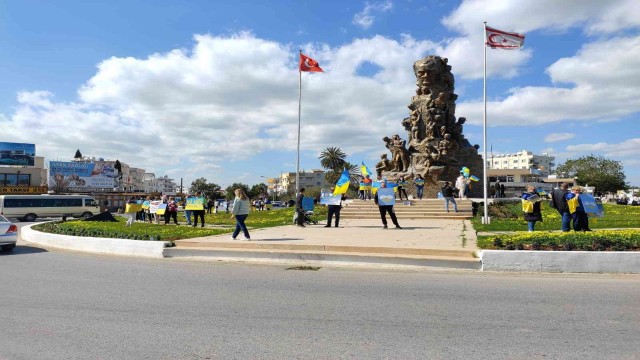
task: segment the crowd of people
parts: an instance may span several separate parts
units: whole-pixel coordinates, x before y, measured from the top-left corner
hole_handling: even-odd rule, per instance
[[[589,224],[589,219],[582,199],[583,189],[581,186],[573,186],[570,191],[567,183],[560,183],[558,187],[551,192],[551,199],[550,206],[559,212],[561,219],[561,230],[564,232],[570,232],[572,227],[574,231],[591,231]],[[528,231],[532,233],[535,229],[535,223],[543,221],[541,208],[544,197],[538,192],[534,186],[528,186],[527,191],[522,195],[524,218],[528,225]]]

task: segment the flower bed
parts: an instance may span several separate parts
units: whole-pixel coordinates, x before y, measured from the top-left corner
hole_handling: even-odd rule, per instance
[[[640,251],[640,230],[632,229],[626,230],[601,230],[589,232],[527,232],[508,234],[501,234],[485,236],[479,236],[477,241],[478,247],[483,249],[516,250],[583,251]]]

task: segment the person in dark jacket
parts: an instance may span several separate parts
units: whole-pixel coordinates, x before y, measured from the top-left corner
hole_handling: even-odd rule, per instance
[[[583,188],[579,186],[574,186],[571,192],[566,195],[565,198],[568,201],[577,198],[577,206],[572,214],[573,224],[574,231],[592,231],[589,227],[588,221],[588,217],[582,202],[580,195],[582,194]]]
[[[522,195],[522,200],[533,201],[533,212],[527,212],[524,214],[524,218],[528,223],[528,228],[529,232],[533,232],[535,227],[535,222],[539,221],[542,222],[541,205],[542,201],[534,186],[530,185],[527,188],[527,192]]]
[[[327,225],[324,227],[331,227],[331,224],[333,216],[335,215],[335,227],[339,227],[340,213],[342,206],[342,201],[346,200],[345,194],[341,194],[341,203],[338,205],[328,205]],[[333,193],[334,188],[330,189]]]
[[[402,202],[402,195],[404,194],[405,199],[408,200],[408,196],[406,190],[407,182],[404,177],[405,176],[400,176],[397,182],[397,192],[400,199]]]
[[[457,205],[457,204],[454,197],[454,190],[449,181],[446,181],[444,185],[442,186],[441,191],[443,197],[445,201],[445,208],[448,213],[449,211],[449,202],[453,203],[455,213],[456,212],[458,212]]]
[[[378,192],[375,193],[374,200],[375,204],[379,206],[379,210],[381,218],[383,225],[383,229],[388,229],[386,217],[386,213],[389,213],[391,219],[397,229],[402,229],[397,220],[395,213],[393,209],[393,205],[379,205]],[[380,188],[386,188],[387,184],[386,180],[382,180],[380,184]]]
[[[568,188],[568,184],[564,183],[560,183],[558,188],[554,189],[551,194],[551,206],[557,210],[561,216],[562,231],[567,232],[571,230],[571,215],[567,204],[566,195],[569,193]]]
[[[301,227],[305,227],[304,223],[305,213],[305,212],[303,208],[302,203],[304,196],[305,188],[300,188],[299,193],[297,196],[295,205],[297,214],[298,215],[296,220],[297,226]]]

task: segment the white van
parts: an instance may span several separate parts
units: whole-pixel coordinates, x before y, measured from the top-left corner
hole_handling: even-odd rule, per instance
[[[59,217],[66,216],[87,218],[100,213],[100,209],[99,205],[94,198],[86,195],[0,195],[0,214],[8,218],[17,218],[27,222],[31,222],[42,217]]]

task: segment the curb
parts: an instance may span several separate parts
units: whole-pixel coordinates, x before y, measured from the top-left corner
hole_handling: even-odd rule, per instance
[[[164,250],[165,257],[182,260],[240,262],[263,263],[295,265],[313,265],[327,267],[339,267],[343,266],[354,267],[385,267],[418,269],[431,268],[469,270],[480,270],[482,264],[479,259],[441,256],[415,256],[384,254],[329,252],[282,250],[278,251],[268,250],[235,249],[225,248],[168,248]]]
[[[506,271],[529,272],[552,272],[595,273],[640,274],[640,252],[604,252],[570,251],[555,252],[551,251],[486,250],[478,252],[482,263],[482,271]]]
[[[163,253],[165,246],[164,241],[147,241],[103,238],[71,236],[40,232],[30,228],[36,224],[24,226],[21,230],[21,238],[25,241],[43,246],[101,254],[106,254],[152,258],[164,258]]]

